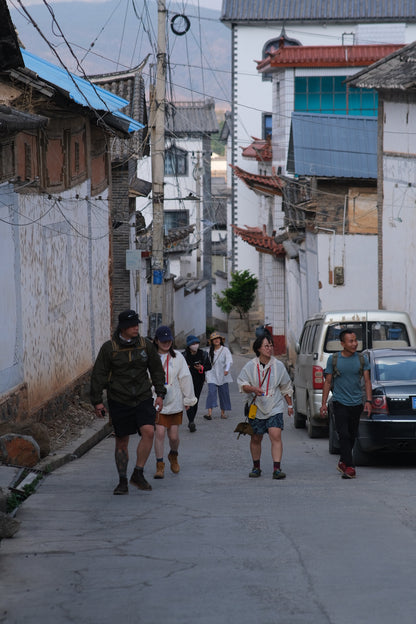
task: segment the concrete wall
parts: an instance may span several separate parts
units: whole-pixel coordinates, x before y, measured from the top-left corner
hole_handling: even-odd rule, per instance
[[[0,391],[4,397],[18,384],[24,382],[27,386],[28,412],[34,412],[53,396],[88,371],[103,341],[108,339],[110,331],[110,306],[108,272],[109,266],[108,207],[107,193],[103,193],[102,198],[80,199],[89,196],[89,184],[84,183],[61,194],[59,199],[55,196],[28,194],[14,194],[11,185],[0,185],[1,213],[11,225],[1,224],[2,244],[0,251],[2,266],[7,268],[7,272],[2,271],[2,283],[10,295],[6,304],[3,297],[0,310],[2,323],[4,328],[0,364]]]
[[[186,345],[186,336],[192,334],[201,337],[205,335],[206,328],[205,323],[205,307],[206,303],[205,296],[205,289],[186,294],[184,289],[182,288],[175,291],[174,304],[174,322],[175,344],[177,348],[184,348]]]

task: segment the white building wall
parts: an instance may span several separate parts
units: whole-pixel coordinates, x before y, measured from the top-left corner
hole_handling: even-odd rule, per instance
[[[241,148],[247,147],[252,141],[252,135],[261,138],[262,126],[262,112],[274,112],[272,99],[277,97],[277,90],[273,91],[271,82],[264,81],[256,69],[256,61],[261,60],[263,46],[268,41],[280,35],[283,24],[271,23],[258,26],[246,25],[234,25],[232,39],[233,55],[234,105],[233,116],[234,133],[233,140],[233,163],[251,173],[257,173],[257,161],[249,162],[241,156]],[[298,40],[303,45],[342,45],[344,33],[353,33],[358,43],[386,43],[387,41],[409,43],[416,40],[416,24],[368,24],[364,26],[359,24],[321,24],[304,22],[304,24],[284,24],[287,37]],[[234,186],[232,223],[241,227],[256,225],[256,200],[254,195],[245,184],[234,176]],[[281,127],[278,132],[284,142],[284,149],[287,149],[290,125],[290,116],[293,109],[293,87],[294,71],[289,69],[285,74],[284,83],[281,87],[280,99],[281,103],[280,114]],[[239,237],[234,238],[235,251],[234,256],[235,268],[239,270],[250,269],[257,275],[259,263],[255,249],[247,250],[244,241]],[[286,168],[286,152],[279,157],[279,146],[274,144],[273,165]],[[274,127],[277,122],[273,119],[273,134],[278,130]],[[351,44],[351,37],[345,41]],[[356,68],[350,73],[356,73]]]
[[[185,344],[186,335],[192,334],[198,337],[204,335],[206,330],[205,321],[205,317],[206,293],[205,289],[195,292],[189,294],[185,294],[185,290],[182,288],[175,291],[174,304],[174,317],[175,339],[177,345]]]
[[[413,286],[413,278],[415,273],[416,241],[415,237],[416,227],[416,152],[414,144],[414,129],[416,125],[416,103],[384,102],[384,139],[383,171],[384,183],[383,218],[383,307],[392,310],[402,310],[409,313],[413,324],[416,325],[416,292]]]
[[[110,337],[110,299],[108,274],[109,258],[109,209],[107,191],[102,194],[102,199],[80,200],[90,194],[89,184],[85,183],[62,194],[59,200],[55,196],[27,194],[11,195],[9,185],[0,186],[1,195],[8,193],[11,210],[2,204],[2,212],[9,210],[16,224],[1,231],[7,244],[1,248],[2,260],[11,270],[4,283],[10,295],[10,301],[15,307],[13,313],[1,306],[2,324],[8,331],[3,333],[5,355],[0,361],[0,391],[11,390],[10,384],[19,381],[27,382],[29,410],[33,411],[89,369],[102,343]],[[6,369],[11,365],[15,370],[18,366],[18,374],[11,378]]]
[[[320,311],[350,309],[359,307],[361,309],[378,309],[377,246],[377,235],[338,235],[322,233],[317,235],[319,254],[318,258]],[[344,286],[334,286],[334,270],[336,266],[344,266]]]

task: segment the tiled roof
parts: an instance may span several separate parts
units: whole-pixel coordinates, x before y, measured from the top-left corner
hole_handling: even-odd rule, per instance
[[[136,67],[129,70],[114,73],[89,76],[89,79],[95,84],[127,101],[127,105],[122,109],[123,113],[140,122],[144,127],[133,135],[127,144],[121,140],[116,140],[112,145],[112,159],[118,157],[123,158],[126,152],[135,154],[136,158],[150,154],[150,148],[148,131],[147,127],[148,121],[145,94],[145,86],[140,67]]]
[[[348,80],[349,84],[356,87],[369,88],[399,89],[404,90],[416,88],[416,41],[398,50],[386,58],[382,59],[370,67],[360,72]]]
[[[288,171],[300,175],[326,177],[359,178],[377,179],[377,118],[303,113],[292,113],[292,120],[288,158]]]
[[[242,155],[247,158],[254,158],[260,162],[272,162],[272,154],[271,139],[269,138],[266,140],[259,139],[253,136],[253,142],[247,148],[242,149]]]
[[[267,196],[274,195],[282,196],[282,191],[284,184],[281,178],[275,175],[270,176],[254,174],[248,172],[234,165],[230,165],[236,175],[252,190]]]
[[[235,234],[250,245],[260,252],[270,254],[278,257],[286,255],[283,244],[275,242],[275,236],[267,235],[266,225],[263,225],[263,228],[246,226],[242,228],[235,225],[231,225]]]
[[[373,44],[369,45],[327,46],[300,46],[282,47],[273,52],[270,57],[258,62],[257,67],[259,71],[269,71],[274,68],[278,69],[288,67],[360,67],[367,66],[392,53],[403,47],[401,44]]]
[[[415,23],[416,19],[416,0],[342,0],[324,0],[320,1],[310,0],[223,0],[221,20],[225,22],[239,23],[252,22],[302,22],[307,21],[356,23],[357,22],[394,22],[401,21]]]
[[[178,136],[178,135],[187,136],[193,135],[198,136],[215,133],[219,131],[219,127],[215,112],[215,103],[213,99],[208,99],[204,101],[190,102],[178,102],[168,103],[166,107],[166,126],[165,131],[167,135]]]

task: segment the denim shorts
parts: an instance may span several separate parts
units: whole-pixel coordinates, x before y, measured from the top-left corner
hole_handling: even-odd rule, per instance
[[[282,431],[284,428],[283,413],[280,413],[273,415],[266,419],[260,419],[256,418],[253,420],[249,420],[255,434],[262,435],[268,432],[268,429],[273,427],[280,428]]]

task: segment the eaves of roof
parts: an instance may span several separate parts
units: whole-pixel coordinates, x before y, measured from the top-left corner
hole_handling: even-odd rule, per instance
[[[102,112],[106,115],[106,121],[109,121],[108,114],[113,115],[121,123],[121,127],[127,131],[132,132],[144,127],[142,124],[122,113],[121,109],[127,105],[128,101],[98,86],[48,62],[32,54],[26,50],[22,49],[21,51],[25,66],[29,70],[41,79],[56,88],[62,91],[71,99],[76,103],[87,108]]]
[[[272,148],[270,139],[264,140],[254,137],[252,137],[254,141],[250,145],[242,150],[243,157],[249,158],[253,158],[260,162],[272,162]]]
[[[358,1],[354,0],[330,0],[318,2],[314,0],[258,0],[250,2],[246,0],[223,0],[221,18],[223,22],[247,24],[278,22],[283,22],[287,24],[291,22],[318,22],[322,23],[333,22],[348,23],[395,22],[416,23],[416,0],[362,0]]]
[[[233,230],[236,235],[260,252],[276,256],[277,257],[281,257],[285,255],[283,244],[276,242],[274,236],[267,235],[266,231],[266,227],[264,224],[262,229],[258,227],[252,227],[246,226],[242,228],[235,225],[232,225]]]
[[[368,66],[382,58],[387,56],[403,47],[402,44],[373,44],[369,45],[327,46],[298,46],[282,47],[275,51],[267,58],[257,63],[257,68],[260,72],[277,70],[285,68],[308,67],[314,68],[319,67],[359,67]]]
[[[416,41],[391,54],[387,57],[380,60],[369,67],[348,78],[347,83],[354,87],[381,89],[390,89],[407,90],[416,88]]]
[[[282,195],[284,184],[283,180],[278,176],[274,175],[270,176],[254,174],[248,172],[235,165],[230,165],[230,166],[237,177],[243,181],[250,189],[261,194],[268,196]]]
[[[0,108],[0,135],[6,135],[23,130],[29,130],[38,128],[47,125],[48,121],[48,117],[29,113],[1,105]]]

